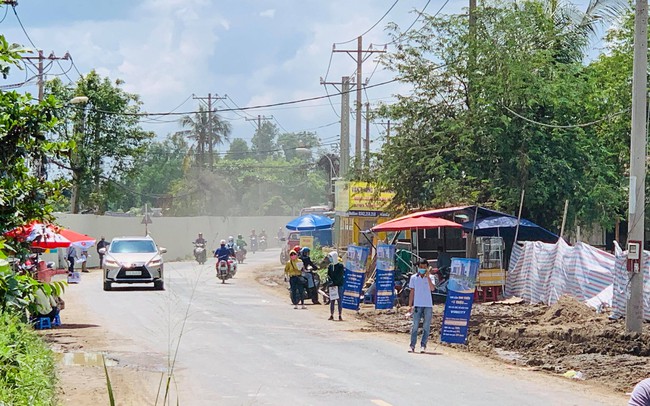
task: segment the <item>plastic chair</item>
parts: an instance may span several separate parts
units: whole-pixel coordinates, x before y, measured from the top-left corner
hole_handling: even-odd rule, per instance
[[[36,320],[35,327],[40,330],[47,329],[51,329],[52,325],[51,326],[51,321],[49,317],[40,317]]]
[[[52,321],[52,326],[60,326],[61,324],[60,316],[58,313],[55,317],[53,323]]]

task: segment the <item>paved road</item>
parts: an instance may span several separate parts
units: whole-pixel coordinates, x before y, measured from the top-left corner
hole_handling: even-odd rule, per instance
[[[167,354],[173,354],[180,338],[175,366],[176,383],[181,405],[418,405],[439,404],[462,405],[584,405],[623,404],[622,398],[591,392],[589,388],[527,372],[485,367],[476,362],[449,355],[447,350],[438,349],[439,355],[407,354],[406,336],[402,342],[373,334],[348,331],[354,322],[328,322],[323,309],[294,310],[285,298],[258,284],[252,277],[253,268],[266,264],[278,264],[278,249],[250,256],[246,264],[242,265],[236,278],[223,285],[214,276],[214,262],[202,266],[189,262],[166,263],[166,292],[128,287],[102,292],[99,272],[86,275],[83,283],[71,288],[109,331],[129,338],[116,341],[109,350],[123,364],[141,368],[164,367]],[[141,356],[121,359],[119,353],[141,352]]]

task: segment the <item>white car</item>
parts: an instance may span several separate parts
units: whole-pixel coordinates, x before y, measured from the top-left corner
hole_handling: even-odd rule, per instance
[[[114,238],[107,248],[100,249],[100,253],[104,254],[103,264],[104,270],[103,287],[105,291],[110,291],[112,283],[153,283],[156,290],[164,290],[163,271],[163,259],[161,254],[166,252],[165,248],[158,248],[153,239],[148,237],[124,237]]]

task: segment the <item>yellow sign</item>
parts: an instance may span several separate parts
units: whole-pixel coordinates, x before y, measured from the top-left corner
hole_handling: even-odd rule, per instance
[[[348,210],[363,211],[384,211],[391,201],[395,194],[391,192],[380,192],[376,186],[367,182],[350,182],[349,187],[349,206]]]
[[[314,246],[313,248],[314,237],[312,236],[300,236],[300,241],[299,243],[300,247],[307,247],[311,250],[313,250]]]

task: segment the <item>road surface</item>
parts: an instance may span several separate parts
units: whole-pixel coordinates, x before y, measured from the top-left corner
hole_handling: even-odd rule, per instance
[[[107,332],[104,350],[115,365],[137,371],[157,371],[158,377],[173,364],[174,368],[170,399],[182,405],[418,405],[439,404],[462,405],[597,405],[624,404],[624,397],[597,391],[588,386],[526,371],[508,369],[506,365],[455,355],[448,348],[438,347],[433,354],[408,354],[407,336],[388,336],[360,331],[353,312],[344,312],[344,322],[326,321],[328,314],[323,306],[311,306],[306,310],[294,310],[283,290],[263,286],[254,279],[255,270],[268,265],[276,267],[279,275],[279,251],[275,249],[249,256],[234,279],[222,284],[214,277],[214,259],[201,267],[194,262],[170,262],[165,264],[166,291],[162,292],[145,287],[114,285],[114,291],[103,292],[100,271],[84,274],[82,284],[70,286],[67,295]],[[155,392],[159,384],[159,379],[146,379],[142,392]]]

